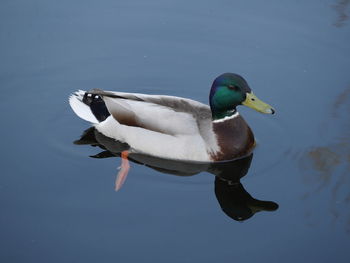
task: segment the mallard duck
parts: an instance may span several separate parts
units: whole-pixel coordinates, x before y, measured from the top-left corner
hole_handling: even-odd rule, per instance
[[[94,124],[95,128],[105,136],[112,138],[129,146],[128,153],[140,153],[158,157],[177,160],[204,162],[214,162],[230,160],[244,157],[251,153],[255,145],[255,139],[250,128],[235,108],[240,105],[244,105],[266,114],[272,114],[276,111],[269,105],[261,101],[255,96],[244,78],[237,74],[231,73],[225,73],[215,79],[210,90],[209,101],[210,106],[197,101],[181,97],[107,91],[95,89],[86,92],[79,90],[70,96],[69,102],[74,112],[81,118]]]

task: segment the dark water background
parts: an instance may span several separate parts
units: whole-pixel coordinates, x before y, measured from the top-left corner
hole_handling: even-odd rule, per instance
[[[49,0],[1,0],[0,5],[0,112],[1,116],[0,237],[0,262],[215,262],[348,262],[350,255],[350,123],[349,119],[350,105],[350,23],[348,19],[350,4],[348,0],[302,1],[175,1]],[[206,172],[190,177],[181,177],[164,174],[144,166],[133,164],[127,181],[119,193],[114,191],[114,180],[120,160],[115,158],[97,160],[87,157],[100,151],[96,148],[71,144],[90,125],[74,115],[67,102],[67,96],[75,90],[98,88],[123,91],[183,96],[206,102],[211,82],[218,75],[227,71],[242,74],[259,97],[274,106],[278,113],[274,116],[264,116],[249,109],[239,109],[259,139],[249,173],[241,181],[247,191],[255,198],[277,202],[280,208],[274,212],[260,212],[244,222],[234,221],[223,213],[214,195],[214,176]]]

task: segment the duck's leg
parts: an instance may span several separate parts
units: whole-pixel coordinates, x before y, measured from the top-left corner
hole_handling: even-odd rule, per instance
[[[121,164],[120,169],[117,175],[115,182],[115,191],[118,191],[122,186],[125,181],[128,174],[129,168],[130,170],[130,165],[128,159],[129,152],[128,151],[124,151],[122,152],[121,153]]]

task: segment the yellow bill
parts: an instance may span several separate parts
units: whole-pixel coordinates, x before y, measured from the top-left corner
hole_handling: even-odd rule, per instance
[[[251,92],[252,93],[246,93],[246,97],[245,101],[242,102],[242,104],[255,110],[262,113],[269,114],[274,114],[275,112],[275,110],[269,105],[259,99]]]

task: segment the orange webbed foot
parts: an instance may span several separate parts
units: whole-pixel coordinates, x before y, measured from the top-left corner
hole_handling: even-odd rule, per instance
[[[115,182],[115,191],[117,191],[121,188],[125,181],[129,171],[130,167],[130,165],[128,159],[129,152],[127,151],[123,151],[121,154],[121,166],[119,167],[120,169],[117,175]]]

